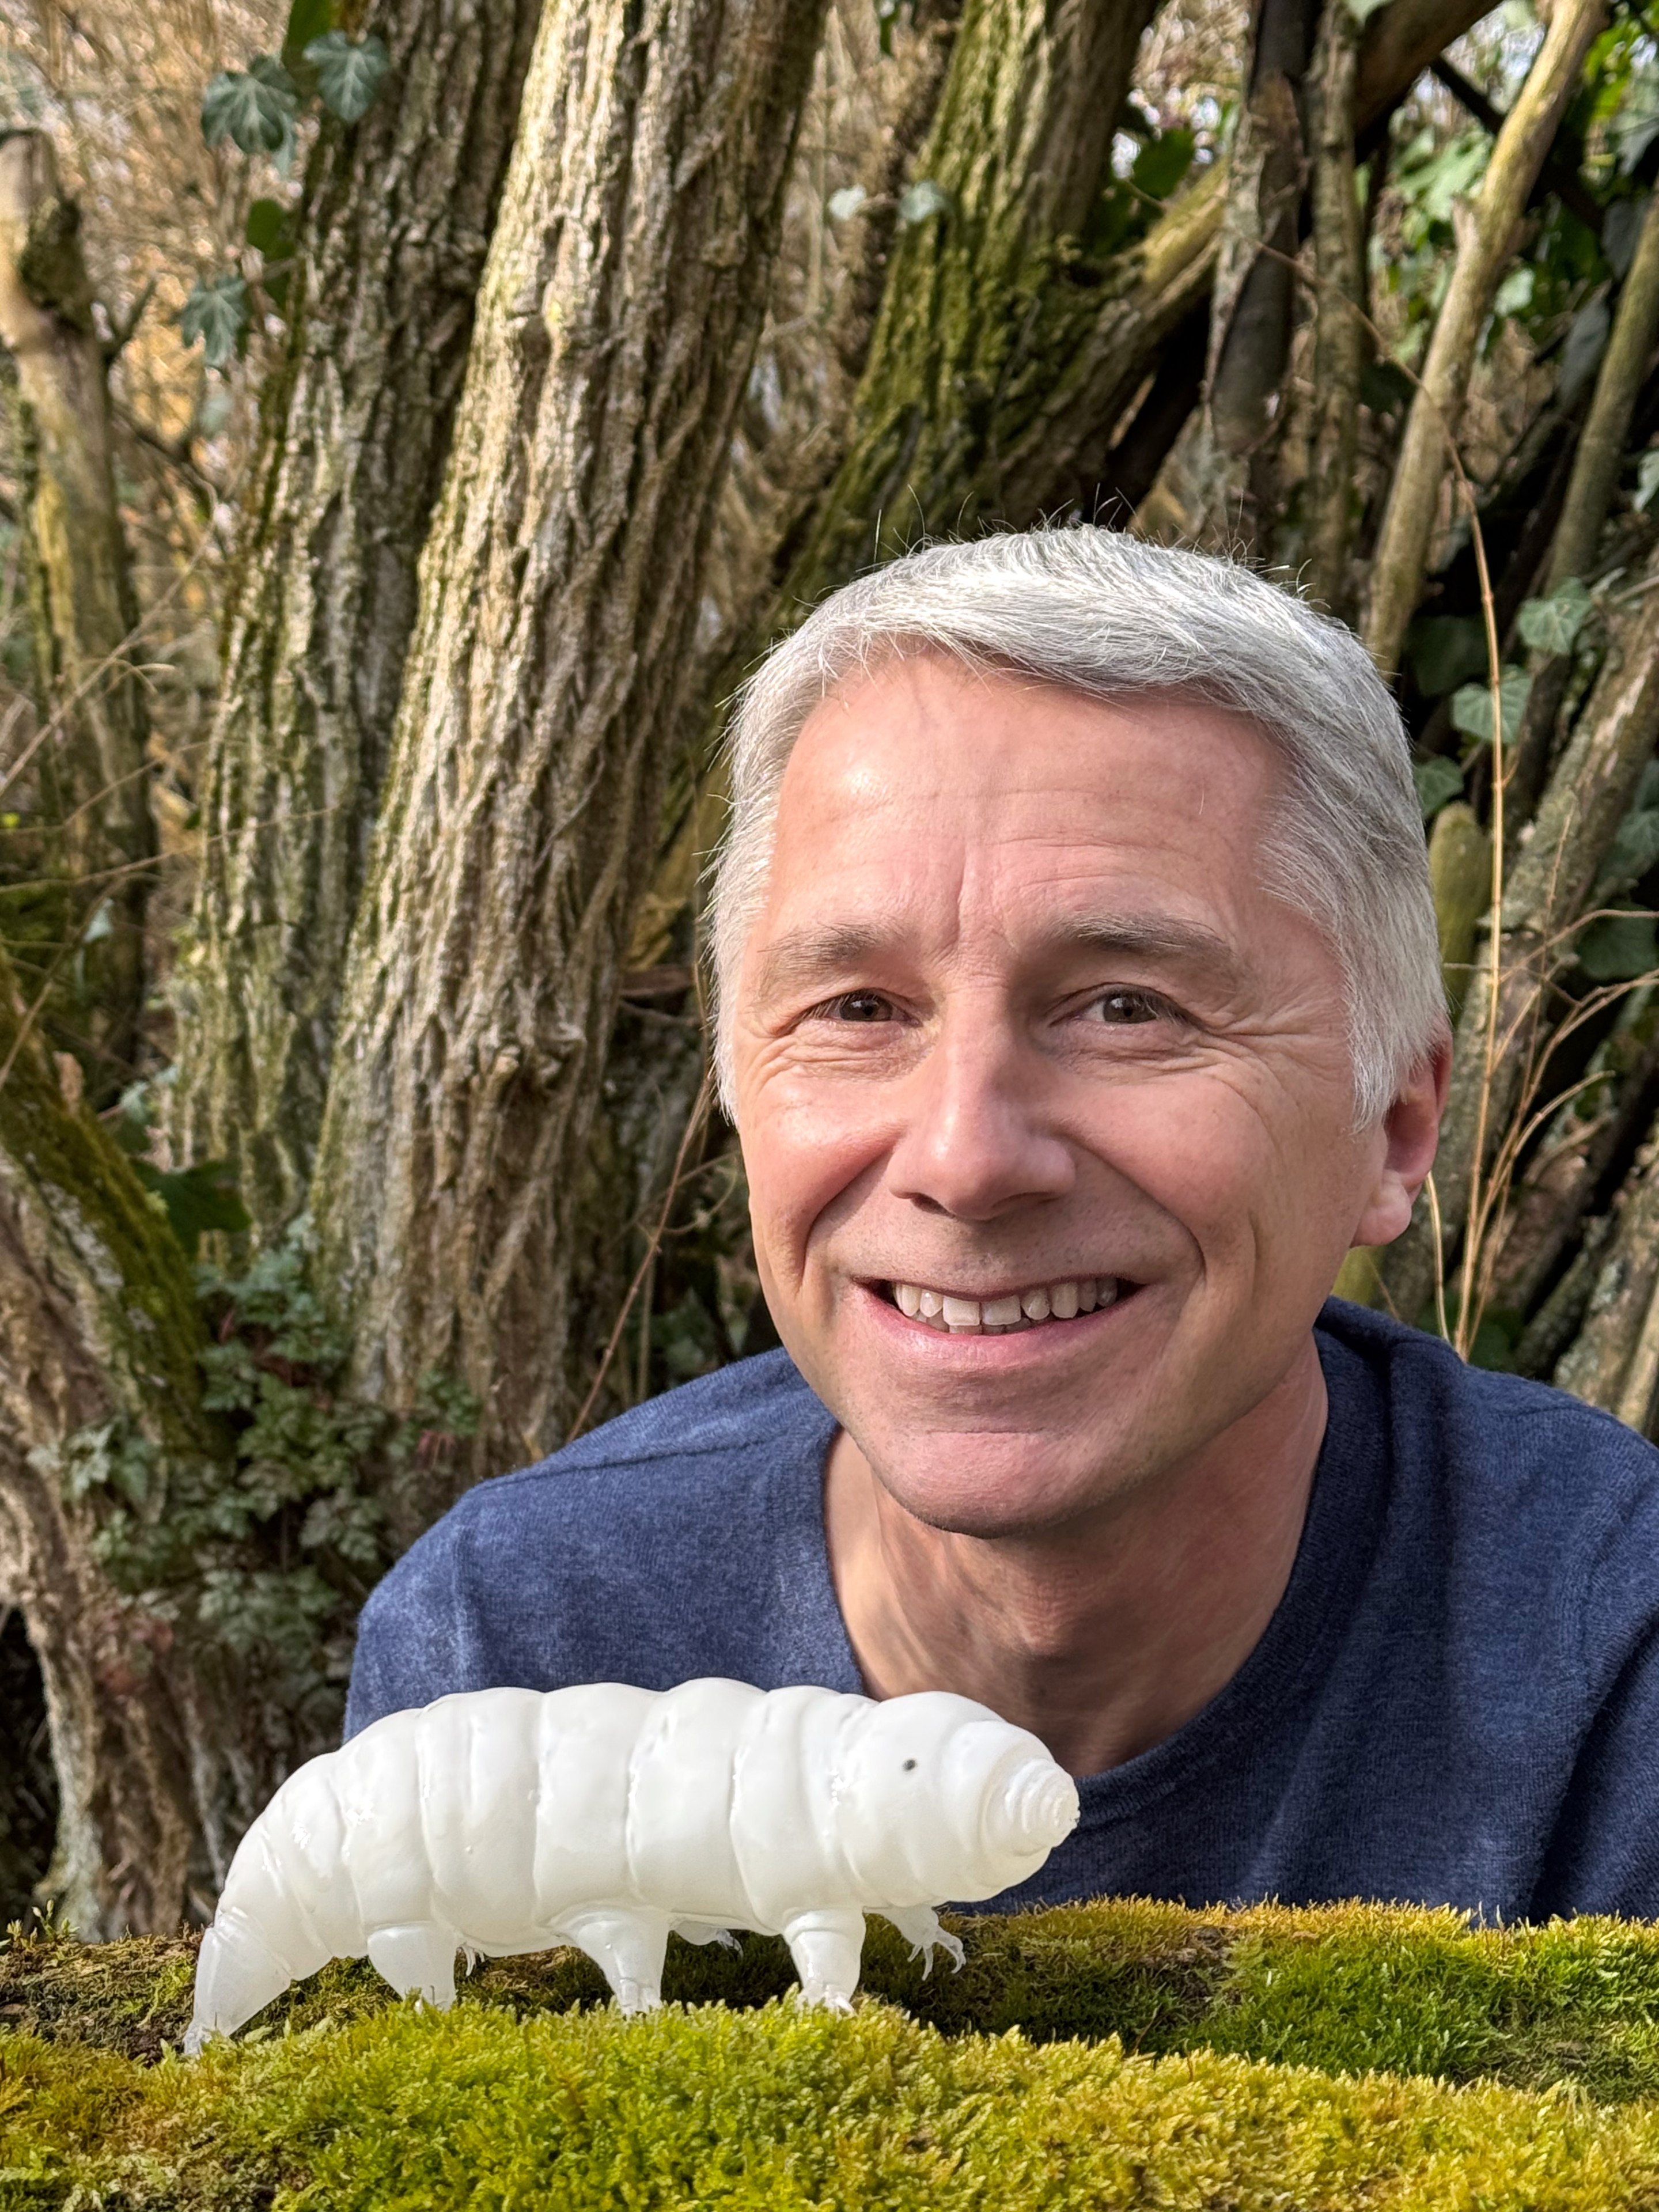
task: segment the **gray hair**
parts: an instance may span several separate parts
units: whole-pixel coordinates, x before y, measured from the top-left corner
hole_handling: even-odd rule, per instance
[[[766,896],[781,786],[793,747],[812,709],[846,680],[907,653],[937,653],[977,670],[1006,671],[1101,701],[1178,690],[1249,718],[1280,750],[1289,787],[1265,856],[1272,891],[1323,929],[1342,966],[1358,1127],[1376,1122],[1447,1026],[1423,825],[1400,714],[1365,651],[1349,629],[1243,566],[1222,558],[1160,547],[1101,527],[1071,526],[919,549],[835,592],[773,652],[741,690],[728,741],[732,813],[713,882],[712,939],[717,999],[716,1060],[723,1102],[732,1111],[732,1001],[744,945]]]

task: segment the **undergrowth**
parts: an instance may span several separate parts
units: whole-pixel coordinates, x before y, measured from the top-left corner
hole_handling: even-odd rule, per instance
[[[0,2212],[101,2203],[110,2212],[221,2208],[757,2206],[1375,2205],[1599,2208],[1659,2203],[1659,1928],[1594,1919],[1541,1928],[1474,1929],[1453,1912],[1367,1906],[1194,1914],[1170,1905],[1124,1901],[955,1922],[968,1939],[967,1968],[923,1975],[885,1923],[872,1922],[860,2011],[850,2022],[799,2012],[781,1945],[750,1936],[735,1955],[672,1946],[665,2014],[642,2022],[617,2017],[590,1963],[568,1950],[493,1963],[471,1976],[447,2017],[398,2003],[366,1964],[338,1961],[266,2009],[243,2038],[190,2063],[176,2056],[189,2011],[194,1937],[85,1947],[58,1934],[16,1932],[0,1953]]]

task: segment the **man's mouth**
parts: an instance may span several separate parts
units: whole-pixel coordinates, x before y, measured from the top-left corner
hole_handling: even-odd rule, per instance
[[[903,1315],[938,1331],[955,1334],[1008,1334],[1040,1328],[1054,1321],[1069,1321],[1113,1304],[1137,1286],[1111,1276],[1066,1279],[982,1300],[908,1282],[891,1281],[878,1286]]]

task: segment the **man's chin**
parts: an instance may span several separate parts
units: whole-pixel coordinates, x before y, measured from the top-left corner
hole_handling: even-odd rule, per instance
[[[941,1532],[986,1540],[1050,1535],[1108,1507],[1114,1498],[1137,1486],[1133,1468],[1102,1464],[1097,1445],[1088,1455],[1056,1449],[1051,1439],[935,1434],[866,1455],[883,1489],[913,1518]]]

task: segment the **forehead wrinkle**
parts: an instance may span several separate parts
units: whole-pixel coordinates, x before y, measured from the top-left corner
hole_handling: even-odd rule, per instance
[[[1027,949],[1040,955],[1077,951],[1103,956],[1202,968],[1231,989],[1245,981],[1248,969],[1225,937],[1200,923],[1154,911],[1053,916],[1033,933]],[[782,934],[763,952],[756,979],[756,993],[763,997],[817,981],[827,973],[856,969],[865,961],[905,949],[908,933],[902,927],[866,920],[803,926]]]

